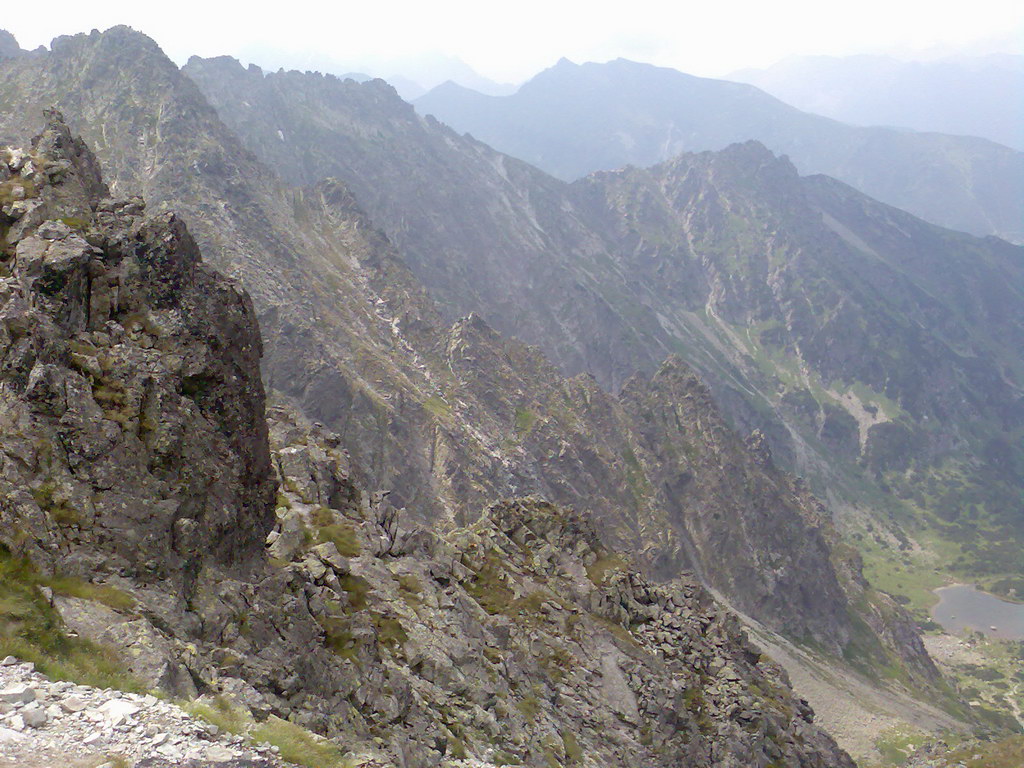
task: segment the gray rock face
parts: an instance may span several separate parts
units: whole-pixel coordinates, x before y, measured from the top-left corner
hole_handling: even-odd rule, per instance
[[[9,437],[0,448],[0,488],[6,501],[0,508],[4,544],[15,553],[27,550],[49,569],[85,574],[98,567],[145,579],[170,578],[186,583],[204,562],[237,563],[259,550],[273,516],[273,491],[259,372],[260,338],[249,298],[225,279],[206,269],[184,224],[172,215],[144,217],[142,201],[117,202],[104,197],[95,159],[54,114],[13,181],[31,194],[0,209],[0,230],[5,236],[4,278],[0,290],[0,346],[5,364],[0,372],[0,411]]]
[[[54,606],[68,631],[83,637],[88,637],[105,646],[119,649],[132,676],[142,682],[146,689],[163,690],[180,699],[192,699],[199,693],[186,668],[178,661],[175,646],[145,619],[138,616],[126,616],[100,603],[83,599],[57,596],[54,600]]]
[[[19,55],[23,52],[14,36],[8,31],[0,29],[0,59],[7,58],[12,58]]]

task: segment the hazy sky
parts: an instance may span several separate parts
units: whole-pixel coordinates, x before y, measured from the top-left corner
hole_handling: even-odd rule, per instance
[[[27,49],[48,43],[52,37],[125,23],[146,33],[180,64],[191,54],[207,55],[228,54],[276,68],[281,65],[303,67],[311,62],[334,62],[341,67],[433,53],[459,57],[483,75],[499,81],[521,81],[565,56],[577,62],[623,57],[668,66],[699,75],[718,76],[745,66],[766,66],[792,54],[886,53],[910,57],[923,52],[971,50],[978,52],[1024,52],[1024,2],[1020,0],[857,0],[707,0],[699,3],[659,0],[519,0],[510,3],[481,0],[362,0],[221,3],[214,0],[177,2],[50,0],[42,13],[22,4],[20,12],[0,17],[0,27],[10,30]]]

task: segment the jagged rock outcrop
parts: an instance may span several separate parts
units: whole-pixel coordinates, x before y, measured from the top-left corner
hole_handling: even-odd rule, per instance
[[[269,553],[306,584],[307,606],[323,631],[322,640],[364,683],[331,708],[301,715],[310,724],[346,730],[361,722],[403,751],[411,765],[475,756],[489,762],[509,761],[529,765],[750,765],[775,761],[795,765],[848,765],[847,759],[814,727],[807,706],[787,693],[784,674],[745,640],[735,619],[720,609],[699,585],[687,578],[656,586],[636,574],[623,559],[606,549],[585,517],[534,498],[497,503],[475,524],[442,537],[421,528],[382,498],[364,498],[341,476],[347,459],[332,446],[338,439],[318,427],[304,426],[285,410],[273,409],[272,436],[283,485],[278,527],[269,539]],[[340,509],[319,503],[332,498]]]
[[[700,560],[694,565],[712,587],[735,598],[736,606],[753,615],[777,615],[780,626],[799,626],[817,641],[843,648],[849,641],[849,617],[845,611],[842,588],[829,562],[831,551],[822,528],[831,528],[828,514],[806,488],[775,469],[764,437],[757,432],[746,445],[719,417],[706,385],[677,358],[670,358],[649,381],[638,377],[626,384],[620,398],[640,432],[638,451],[651,466],[646,481],[662,490],[671,525],[681,531]],[[738,562],[747,560],[751,552],[757,553],[747,569],[715,569],[714,561]],[[684,454],[676,463],[653,460],[674,453]],[[814,617],[810,623],[796,617]]]
[[[3,158],[12,175],[4,183],[0,227],[4,240],[0,327],[3,367],[0,377],[0,410],[4,439],[0,454],[0,520],[6,530],[4,543],[16,553],[30,553],[44,568],[85,575],[97,568],[147,580],[173,579],[185,584],[205,562],[235,565],[260,550],[274,511],[259,372],[260,338],[249,298],[236,287],[201,264],[198,249],[183,223],[172,215],[146,218],[142,202],[109,200],[94,158],[79,139],[73,139],[57,113],[53,113],[28,154],[15,150]]]

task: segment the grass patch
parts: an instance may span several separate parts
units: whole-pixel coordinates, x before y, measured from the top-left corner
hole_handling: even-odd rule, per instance
[[[325,632],[325,638],[324,643],[326,647],[339,657],[355,661],[359,652],[355,644],[354,637],[348,628],[348,621],[337,617],[318,617],[318,622]]]
[[[875,741],[875,746],[882,757],[881,766],[897,766],[902,765],[913,751],[927,740],[926,735],[915,729],[908,729],[901,726],[894,726],[881,734]]]
[[[583,753],[576,737],[571,731],[563,730],[560,735],[562,740],[565,756],[568,765],[581,765],[583,761]]]
[[[91,223],[87,219],[79,217],[63,217],[59,220],[73,230],[82,232],[88,229]]]
[[[626,560],[620,556],[615,554],[607,554],[598,558],[596,561],[586,568],[587,575],[591,582],[598,586],[603,585],[611,572],[623,569],[627,566]]]
[[[107,585],[96,584],[71,577],[54,577],[41,581],[44,585],[50,587],[56,594],[99,602],[117,611],[127,613],[134,613],[136,606],[136,601],[132,596],[120,589]]]
[[[501,577],[503,570],[496,554],[490,553],[487,557],[482,568],[474,574],[473,578],[463,586],[467,591],[481,606],[488,613],[493,615],[504,611],[513,600],[514,594],[511,589],[504,584]]]
[[[81,517],[77,510],[70,506],[67,499],[58,493],[56,485],[51,481],[45,481],[31,491],[32,495],[38,506],[48,514],[54,522],[61,526],[67,526],[78,525],[81,521]]]
[[[400,651],[402,647],[409,639],[408,635],[401,623],[397,618],[383,616],[376,613],[373,617],[373,622],[377,632],[377,638],[378,642],[381,646],[389,648],[395,651]]]
[[[328,542],[333,543],[341,555],[347,557],[357,557],[361,551],[359,537],[354,527],[346,523],[336,523],[318,528],[315,535],[315,543],[319,544]]]
[[[64,680],[96,687],[138,692],[144,692],[144,687],[127,672],[122,660],[113,650],[86,640],[67,636],[56,610],[51,607],[39,589],[45,582],[26,559],[13,557],[6,548],[0,546],[0,657],[9,655],[35,664],[38,671],[55,680]]]
[[[515,706],[527,721],[531,724],[535,722],[540,712],[540,704],[536,696],[531,694],[516,702]]]
[[[531,431],[537,420],[538,416],[528,409],[524,408],[517,408],[515,412],[515,430],[518,436],[523,437]]]
[[[234,706],[222,696],[218,696],[210,701],[192,701],[181,705],[186,712],[211,724],[223,731],[235,734],[244,734],[253,723],[251,716],[242,709]]]
[[[340,554],[346,557],[355,557],[359,555],[361,550],[359,535],[355,527],[341,519],[335,512],[322,505],[311,513],[310,519],[316,530],[314,537],[316,544],[329,542],[334,543]]]
[[[346,760],[340,748],[331,742],[315,735],[297,725],[271,715],[268,720],[250,731],[250,737],[257,742],[265,742],[279,748],[281,758],[286,761],[311,768],[348,768],[350,762]]]
[[[931,608],[940,600],[933,590],[946,584],[951,580],[950,574],[941,565],[950,560],[957,547],[950,546],[923,530],[913,532],[923,550],[917,551],[900,549],[898,544],[891,543],[871,529],[853,537],[853,543],[861,554],[864,575],[873,586],[895,597],[919,621],[929,620]]]
[[[421,594],[423,589],[421,582],[415,574],[401,574],[396,577],[400,595],[406,603],[412,607],[422,604]]]
[[[365,609],[367,605],[367,599],[371,588],[369,582],[365,579],[359,576],[351,574],[347,574],[339,578],[340,585],[348,596],[349,602],[344,611],[349,614]]]
[[[251,743],[264,742],[278,747],[282,759],[291,763],[312,768],[348,768],[349,764],[338,746],[297,725],[273,716],[263,723],[256,724],[249,713],[219,695],[211,700],[187,702],[181,706],[188,713],[216,726],[223,731],[246,736]]]
[[[441,419],[446,419],[451,417],[451,408],[440,396],[432,396],[423,402],[423,408],[429,413],[435,417]]]
[[[14,202],[19,199],[27,199],[36,197],[37,193],[37,189],[34,182],[20,177],[16,177],[0,183],[0,205],[5,205]]]
[[[966,764],[967,768],[1020,768],[1024,763],[1024,736],[1017,735],[992,743],[981,746],[966,747],[953,751],[947,759],[951,767],[960,764]]]

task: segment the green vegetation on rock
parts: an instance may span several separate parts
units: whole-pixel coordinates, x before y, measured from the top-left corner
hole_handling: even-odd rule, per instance
[[[28,561],[13,556],[0,544],[0,656],[12,655],[19,659],[33,662],[39,671],[53,679],[68,680],[85,685],[138,692],[142,687],[127,671],[124,663],[115,650],[67,634],[56,611],[48,602],[40,588],[50,585],[57,592],[110,603],[122,607],[129,606],[130,598],[113,588],[79,582],[71,579],[43,579]]]

